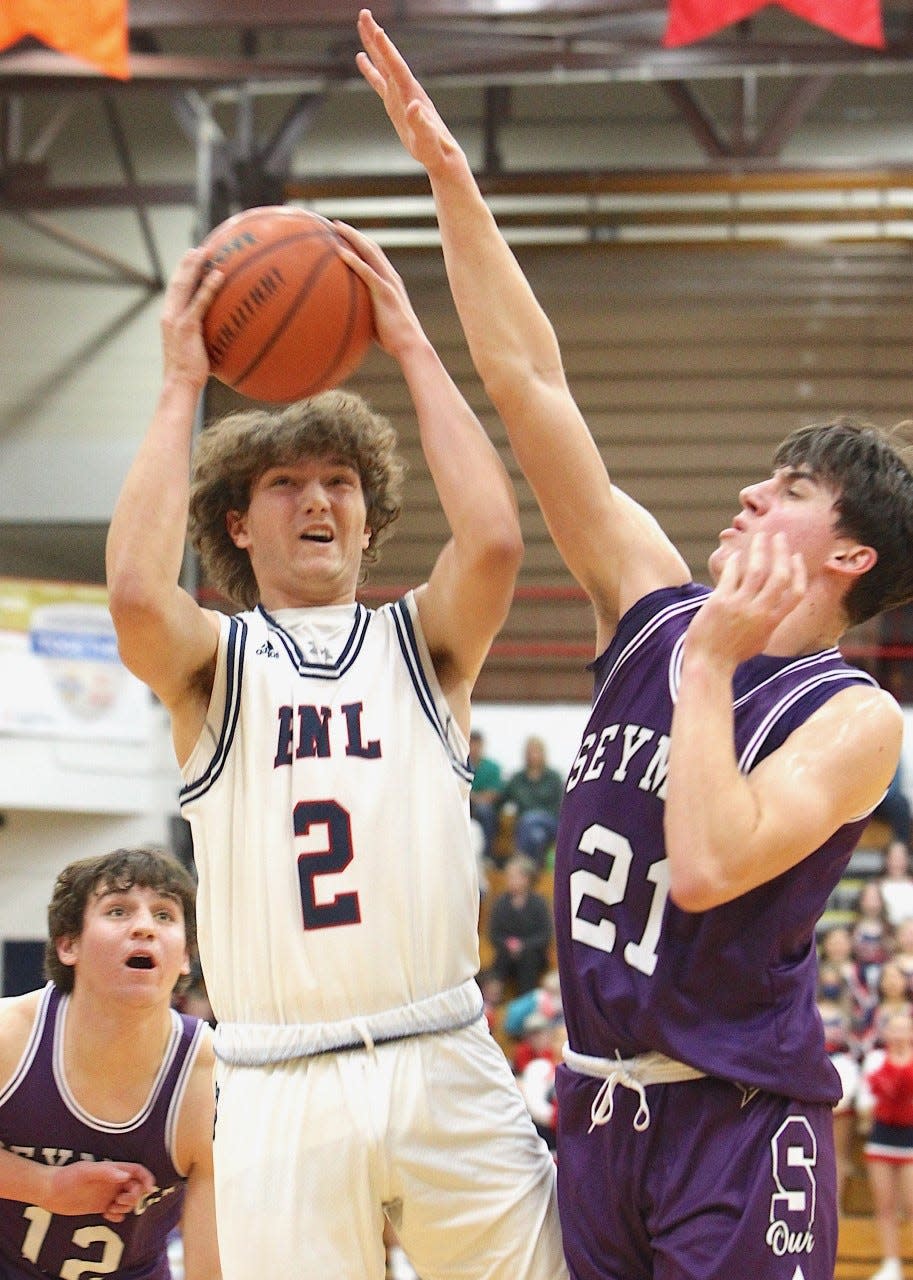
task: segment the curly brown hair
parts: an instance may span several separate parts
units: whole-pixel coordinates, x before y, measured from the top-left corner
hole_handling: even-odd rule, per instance
[[[365,500],[370,538],[362,560],[370,563],[376,560],[379,546],[400,513],[405,466],[397,453],[397,434],[387,419],[372,412],[361,396],[334,389],[275,411],[261,408],[235,412],[202,430],[194,451],[191,480],[189,534],[209,581],[225,596],[243,608],[253,608],[261,598],[247,551],[234,545],[225,520],[230,511],[246,512],[254,484],[270,468],[294,463],[304,457],[334,456],[358,470]]]
[[[78,938],[82,932],[87,903],[94,892],[115,889],[126,891],[135,885],[151,889],[180,903],[183,911],[187,952],[192,961],[196,956],[197,942],[195,907],[196,887],[193,877],[179,860],[167,850],[152,845],[117,849],[111,852],[78,860],[65,867],[57,877],[48,909],[48,937],[45,947],[45,974],[62,993],[71,993],[74,985],[74,968],[60,961],[56,944],[65,939]],[[183,977],[174,988],[179,991],[189,980]]]

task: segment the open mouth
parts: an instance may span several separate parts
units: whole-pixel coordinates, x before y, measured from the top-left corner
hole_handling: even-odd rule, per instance
[[[152,958],[148,955],[137,954],[130,957],[127,962],[127,966],[134,969],[150,970],[154,967]]]
[[[327,532],[315,532],[313,533],[306,533],[301,535],[301,540],[303,540],[325,544],[332,542],[332,535]]]

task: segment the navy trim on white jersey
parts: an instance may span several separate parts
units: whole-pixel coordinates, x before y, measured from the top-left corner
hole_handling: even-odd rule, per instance
[[[226,681],[225,704],[220,736],[211,760],[206,770],[199,779],[182,787],[179,793],[179,799],[181,804],[197,798],[212,786],[222,771],[232,743],[240,712],[242,680],[248,627],[246,623],[237,617],[231,617],[229,621],[229,633],[226,649]]]
[[[456,756],[449,741],[445,724],[441,720],[422,662],[412,620],[405,600],[401,599],[389,606],[396,630],[401,650],[417,697],[424,713],[440,739],[456,773],[466,781],[471,782],[473,774],[467,763]]]
[[[288,631],[261,605],[256,605],[256,610],[266,621],[271,632],[282,645],[293,665],[300,674],[311,678],[331,680],[341,677],[356,660],[364,642],[372,612],[356,601],[351,631],[337,658],[326,663],[306,659],[293,635]]]

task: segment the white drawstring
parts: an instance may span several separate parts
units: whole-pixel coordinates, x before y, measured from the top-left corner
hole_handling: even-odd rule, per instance
[[[352,1026],[361,1039],[366,1050],[370,1053],[374,1053],[375,1049],[375,1042],[368,1025],[367,1020],[361,1017],[352,1018]]]
[[[601,1083],[594,1098],[591,1108],[591,1123],[588,1133],[592,1132],[595,1127],[606,1124],[611,1119],[614,1108],[614,1089],[619,1084],[636,1092],[640,1103],[633,1122],[634,1131],[642,1132],[649,1126],[651,1117],[644,1086],[640,1081],[625,1070],[619,1057],[618,1064]]]

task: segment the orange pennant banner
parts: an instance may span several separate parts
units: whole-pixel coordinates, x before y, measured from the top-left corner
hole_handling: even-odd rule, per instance
[[[886,46],[880,0],[772,0],[778,5],[806,21],[819,26],[848,41],[878,48]],[[728,26],[743,20],[766,6],[770,0],[669,0],[664,46],[674,47],[699,41]]]
[[[0,6],[0,51],[29,35],[62,53],[84,60],[114,78],[125,79],[129,78],[127,0],[4,0]]]

